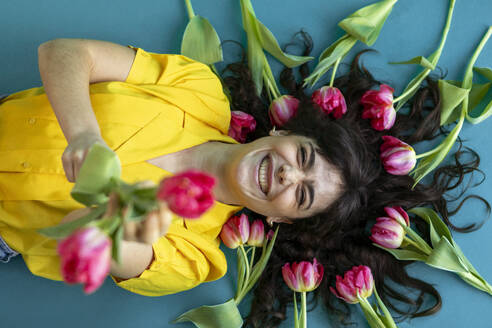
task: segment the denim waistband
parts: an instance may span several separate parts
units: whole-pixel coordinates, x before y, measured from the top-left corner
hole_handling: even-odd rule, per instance
[[[12,257],[17,256],[19,253],[11,249],[2,238],[0,235],[0,262],[4,263],[8,263]]]

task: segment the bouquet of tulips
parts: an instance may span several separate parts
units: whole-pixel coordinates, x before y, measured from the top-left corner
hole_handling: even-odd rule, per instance
[[[275,232],[271,229],[266,235],[263,222],[255,219],[251,225],[248,217],[245,213],[231,217],[223,226],[220,236],[224,244],[231,249],[237,249],[237,290],[234,298],[225,303],[213,306],[203,306],[191,310],[179,316],[173,323],[190,321],[200,328],[214,327],[215,328],[240,328],[244,324],[240,313],[237,307],[250,290],[253,288],[263,271],[268,261],[278,233],[278,226]],[[255,263],[255,254],[257,248],[261,248],[262,254]]]
[[[436,268],[453,272],[457,274],[467,283],[491,295],[492,295],[492,287],[477,271],[464,255],[458,245],[453,239],[449,230],[436,212],[428,208],[414,208],[409,211],[416,214],[429,224],[430,232],[430,238],[432,247],[411,228],[408,214],[400,207],[384,207],[387,217],[380,217],[376,219],[376,224],[372,227],[370,239],[374,242],[374,245],[383,249],[389,252],[399,260],[414,260],[421,261]]]
[[[58,251],[60,255],[62,276],[67,283],[83,283],[85,293],[94,292],[104,281],[109,272],[112,258],[118,263],[120,262],[120,248],[126,223],[135,223],[170,210],[180,216],[188,218],[197,218],[213,205],[212,189],[215,183],[215,178],[196,171],[189,171],[162,180],[159,186],[144,183],[128,184],[120,179],[121,169],[118,157],[109,148],[95,143],[89,151],[79,173],[78,179],[71,193],[73,198],[87,207],[85,215],[75,220],[53,227],[41,229],[40,233],[59,240]],[[170,225],[171,217],[168,211],[166,216]]]

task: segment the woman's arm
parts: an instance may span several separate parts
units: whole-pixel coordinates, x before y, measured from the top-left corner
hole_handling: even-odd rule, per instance
[[[89,95],[89,84],[104,81],[125,81],[127,77],[135,57],[135,51],[130,48],[104,41],[77,39],[56,39],[41,44],[38,49],[39,68],[45,91],[67,141],[68,145],[62,157],[63,165],[68,180],[74,182],[87,151],[94,142],[105,143],[101,136],[100,130],[93,111]]]

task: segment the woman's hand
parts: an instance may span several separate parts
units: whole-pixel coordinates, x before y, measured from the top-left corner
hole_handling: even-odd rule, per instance
[[[62,161],[64,170],[68,181],[71,182],[75,182],[77,179],[79,171],[91,146],[96,143],[103,145],[109,148],[106,143],[102,138],[100,134],[95,133],[91,132],[84,132],[77,135],[71,139],[62,156]]]

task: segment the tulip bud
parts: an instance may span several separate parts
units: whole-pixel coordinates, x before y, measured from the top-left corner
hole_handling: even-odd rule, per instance
[[[77,230],[71,235],[59,243],[58,247],[61,263],[61,271],[64,281],[70,284],[80,283],[84,284],[84,292],[88,294],[93,292],[100,287],[103,283],[110,270],[111,258],[111,241],[102,231],[95,227],[91,227]]]
[[[271,240],[273,237],[275,233],[272,229],[270,229],[267,234],[266,237],[267,240]]]
[[[376,219],[376,223],[371,229],[371,235],[369,238],[375,243],[386,248],[394,249],[400,247],[404,238],[405,234],[404,230],[398,222],[390,218],[386,217],[380,217]]]
[[[359,266],[355,266],[350,270],[345,273],[343,278],[337,274],[336,279],[336,290],[332,287],[330,287],[331,292],[337,297],[351,304],[355,304],[359,302],[358,295],[361,298],[367,298],[371,296],[374,286],[374,280],[370,268],[366,266],[361,265]]]
[[[346,113],[347,109],[346,103],[343,95],[339,89],[334,87],[325,86],[320,89],[313,92],[312,97],[312,101],[322,108],[324,113],[328,114],[332,113],[334,118],[338,119],[342,117]]]
[[[394,89],[387,85],[382,84],[379,91],[375,90],[370,90],[365,92],[360,101],[364,108],[362,115],[362,119],[371,119],[371,124],[374,129],[380,131],[390,129],[394,124],[396,116],[396,112],[393,106],[393,95]]]
[[[295,262],[291,264],[287,263],[282,267],[282,275],[285,281],[289,288],[296,292],[307,292],[311,291],[315,289],[319,286],[321,282],[323,277],[324,269],[322,265],[314,258],[312,263],[303,261],[299,263]]]
[[[268,112],[272,125],[279,127],[283,126],[284,124],[297,114],[299,104],[299,100],[292,96],[288,95],[283,95],[272,102],[269,108]]]
[[[211,176],[201,172],[190,170],[164,179],[161,181],[159,189],[157,193],[157,199],[166,202],[170,210],[180,216],[187,218],[198,218],[214,204],[212,189],[215,183],[215,179]]]
[[[250,232],[250,226],[248,218],[244,213],[239,216],[234,216],[230,218],[223,226],[221,231],[220,236],[224,244],[229,248],[234,249],[238,247],[247,243],[249,238]]]
[[[397,138],[390,136],[383,136],[382,138],[384,142],[381,146],[380,151],[380,158],[382,162],[384,169],[389,173],[393,175],[406,175],[412,170],[416,163],[416,155],[414,149],[409,145],[403,142]]]
[[[240,143],[244,143],[246,140],[247,134],[254,131],[256,127],[256,122],[253,116],[250,115],[241,111],[231,111],[231,120],[228,135]]]
[[[387,214],[389,218],[393,219],[407,226],[408,227],[410,226],[409,217],[406,211],[404,211],[402,207],[396,206],[394,207],[385,207],[384,209]]]
[[[260,220],[254,220],[250,228],[250,232],[249,237],[247,244],[251,246],[259,247],[263,246],[263,244],[265,237],[264,225],[262,221]]]

